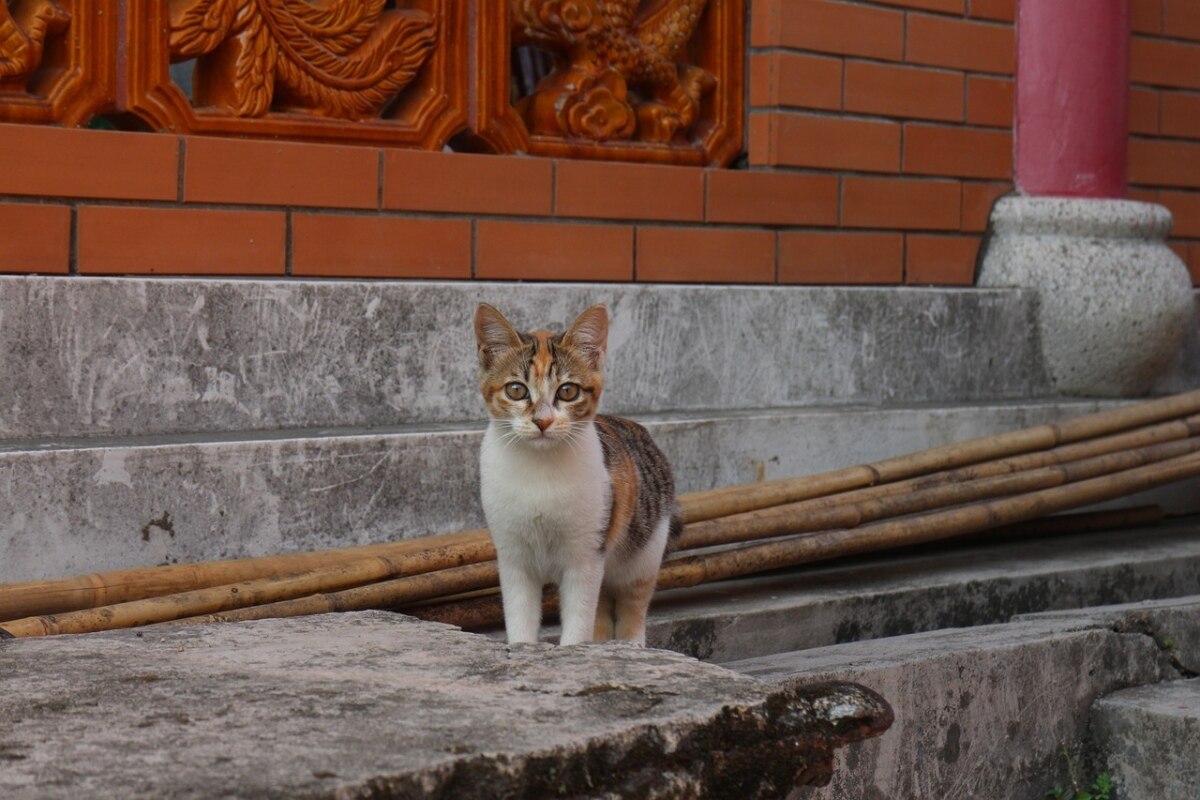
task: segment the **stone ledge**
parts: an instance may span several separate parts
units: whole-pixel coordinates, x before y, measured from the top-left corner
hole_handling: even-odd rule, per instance
[[[1076,764],[1082,763],[1090,707],[1096,699],[1121,688],[1157,682],[1177,676],[1150,637],[1098,628],[1081,630],[1060,620],[1030,620],[965,629],[953,629],[814,649],[728,663],[729,668],[789,686],[824,680],[852,680],[887,695],[895,706],[896,724],[888,736],[840,755],[834,781],[826,788],[797,791],[796,800],[857,800],[861,798],[920,800],[936,797],[986,797],[998,800],[1023,800],[1040,796],[1066,779],[1061,750],[1065,746]]]
[[[647,631],[648,643],[719,663],[765,655],[941,629],[1004,623],[1017,614],[1047,611],[1016,619],[1051,617],[1084,628],[1124,626],[1123,630],[1153,630],[1172,643],[1180,660],[1200,672],[1200,614],[1194,613],[1197,599],[1151,601],[1115,607],[1113,603],[1200,594],[1200,516],[1150,528],[984,545],[957,546],[947,541],[939,551],[886,554],[752,578],[664,592],[655,597]]]
[[[1053,620],[1076,629],[1108,629],[1120,633],[1139,633],[1150,637],[1162,651],[1176,672],[1185,677],[1194,677],[1200,673],[1200,593],[1190,592],[1166,599],[1145,599],[1141,601],[1090,608],[1050,611],[1016,616],[1013,621]],[[1191,538],[1195,550],[1200,554],[1194,532]],[[1140,593],[1143,598],[1149,597],[1144,593]]]
[[[1200,678],[1118,691],[1098,701],[1092,709],[1093,734],[1099,766],[1111,775],[1115,788],[1123,800],[1196,800],[1200,792]]]
[[[480,428],[406,433],[238,440],[0,452],[0,583],[127,567],[320,549],[480,527],[484,523],[478,500],[477,452]],[[862,463],[954,441],[1079,415],[1097,409],[1095,402],[1040,402],[953,407],[791,410],[658,417],[647,424],[673,463],[681,492],[815,472]]]
[[[605,408],[614,414],[706,409],[721,410],[852,403],[955,403],[1045,396],[1048,390],[1036,337],[1005,335],[1032,330],[1036,313],[1032,295],[1010,291],[827,287],[682,286],[125,278],[59,278],[0,276],[0,440],[338,426],[374,426],[484,419],[477,388],[475,345],[470,321],[477,301],[496,304],[520,326],[562,326],[592,303],[606,302],[612,315]]]
[[[849,685],[783,689],[675,654],[618,644],[561,648],[538,645],[509,648],[482,637],[382,611],[171,630],[154,629],[0,643],[0,718],[6,721],[0,748],[0,781],[8,800],[119,796],[126,798],[304,797],[309,798],[534,798],[556,796],[685,798],[704,791],[723,797],[783,797],[796,781],[823,780],[836,748],[881,733],[891,722],[891,711],[878,696]]]

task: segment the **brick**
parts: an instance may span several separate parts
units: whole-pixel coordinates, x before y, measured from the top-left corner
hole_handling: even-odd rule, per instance
[[[0,124],[0,194],[135,200],[175,200],[177,196],[179,138],[169,135],[59,128],[50,126]]]
[[[1167,207],[1172,213],[1174,220],[1171,235],[1175,237],[1188,238],[1200,238],[1200,193],[1188,192],[1161,191],[1158,196],[1158,202]]]
[[[1128,100],[1129,106],[1129,130],[1134,133],[1157,134],[1159,127],[1159,92],[1153,90],[1131,87]]]
[[[749,98],[750,106],[755,108],[778,105],[776,72],[778,68],[779,53],[768,53],[766,54],[750,54],[749,59]]]
[[[765,22],[755,46],[782,47],[846,55],[853,55],[897,61],[902,58],[904,43],[904,14],[899,11],[830,0],[784,0],[777,6],[778,12]]]
[[[1161,134],[1168,136],[1200,138],[1200,95],[1180,92],[1164,92],[1161,96]]]
[[[909,124],[905,128],[904,157],[904,171],[908,173],[982,178],[1005,179],[1012,177],[1012,135],[1007,132]]]
[[[959,182],[947,181],[847,176],[843,180],[843,226],[889,229],[954,230],[959,228],[961,195]]]
[[[71,231],[71,209],[66,205],[0,203],[0,273],[65,273],[69,272]]]
[[[781,165],[856,170],[874,172],[898,172],[900,167],[900,124],[889,122],[792,114],[777,114],[772,123],[772,165]]]
[[[1012,26],[918,14],[908,14],[906,60],[910,62],[975,71],[1012,75],[1015,61],[1015,41]]]
[[[841,108],[842,85],[842,63],[840,59],[801,54],[776,52],[751,56],[750,102],[752,106],[777,106],[837,110]]]
[[[1013,84],[1012,80],[991,78],[973,75],[968,78],[966,119],[969,124],[1011,128],[1014,116],[1014,105]]]
[[[916,9],[944,13],[962,15],[965,11],[966,0],[874,0],[875,2],[886,5],[897,6],[907,9]]]
[[[751,4],[750,31],[750,46],[755,47],[768,47],[776,45],[779,27],[779,19],[781,12],[781,0],[752,0]]]
[[[284,273],[286,217],[282,211],[238,211],[100,206],[83,206],[78,211],[78,268],[81,273],[100,274],[263,275]]]
[[[976,18],[1012,22],[1015,18],[1016,0],[969,0],[969,16]]]
[[[906,246],[906,283],[924,285],[953,285],[968,286],[973,284],[975,262],[980,242],[979,237],[948,236],[931,236],[908,234]]]
[[[1164,22],[1163,31],[1167,36],[1187,39],[1200,40],[1200,6],[1193,0],[1164,0]]]
[[[1157,203],[1160,193],[1156,190],[1142,188],[1130,187],[1127,191],[1127,195],[1128,199],[1140,202]]]
[[[1135,35],[1132,40],[1130,58],[1131,79],[1133,83],[1159,86],[1200,89],[1200,45],[1152,39]]]
[[[1142,185],[1190,187],[1196,185],[1196,176],[1200,174],[1200,144],[1173,140],[1157,140],[1132,137],[1129,144],[1129,175],[1131,183]]]
[[[628,281],[633,279],[633,229],[629,226],[480,220],[476,224],[476,279],[527,280],[563,280]]]
[[[1187,265],[1189,254],[1189,248],[1188,243],[1175,240],[1168,241],[1168,245],[1184,264]]]
[[[389,209],[435,212],[501,214],[543,216],[552,213],[553,162],[548,159],[512,156],[434,152],[388,149],[384,155],[383,207]]]
[[[1189,252],[1188,265],[1193,285],[1200,288],[1200,243],[1193,242],[1189,244]]]
[[[310,144],[306,143],[202,137],[189,137],[186,141],[184,187],[184,200],[190,202],[375,209],[378,197],[379,151],[373,148]]]
[[[292,223],[292,274],[309,276],[372,277],[450,279],[471,277],[471,222],[466,220],[425,219],[319,214],[295,214]]]
[[[895,284],[901,282],[903,273],[903,235],[893,233],[798,232],[781,232],[780,236],[779,265],[779,283],[794,284]]]
[[[996,200],[1012,191],[1012,183],[986,183],[964,182],[962,186],[962,218],[961,227],[963,231],[982,232],[987,229],[990,219],[990,214]]]
[[[556,215],[567,217],[590,217],[612,219],[699,221],[703,219],[704,170],[697,168],[618,163],[561,160],[556,163]]]
[[[775,234],[769,231],[709,228],[640,227],[637,234],[637,279],[641,281],[666,282],[743,283],[772,283],[775,276]]]
[[[837,176],[749,171],[713,170],[708,173],[706,220],[713,222],[764,225],[836,225],[838,221],[839,187]]]
[[[1162,31],[1163,4],[1162,0],[1130,0],[1129,11],[1131,27],[1134,32],[1156,34]],[[1190,4],[1194,0],[1187,0]]]
[[[964,77],[960,74],[899,65],[891,65],[850,60],[845,65],[844,105],[846,110],[878,115],[954,121],[961,121],[964,115],[963,100]]]
[[[750,113],[747,129],[747,150],[749,163],[754,166],[764,166],[774,164],[776,158],[775,147],[775,120],[782,115],[775,113]]]

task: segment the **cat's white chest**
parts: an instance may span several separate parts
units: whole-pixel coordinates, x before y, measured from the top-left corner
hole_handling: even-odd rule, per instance
[[[494,425],[489,427],[481,447],[481,498],[488,524],[497,547],[530,566],[547,581],[555,581],[566,566],[596,551],[602,542],[609,511],[611,488],[598,436],[591,425],[573,445],[544,450],[532,448],[519,443],[504,443]]]

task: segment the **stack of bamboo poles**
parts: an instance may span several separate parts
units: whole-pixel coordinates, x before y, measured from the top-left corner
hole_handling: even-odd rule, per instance
[[[776,569],[990,531],[1011,536],[1022,534],[1019,524],[1200,475],[1200,390],[1073,419],[953,444],[895,458],[811,476],[731,487],[680,496],[686,526],[673,555],[662,565],[659,589],[684,587]],[[476,629],[502,621],[495,554],[486,531],[477,530],[384,544],[271,557],[126,570],[65,579],[0,586],[0,638],[79,633],[176,621],[217,622],[384,608]],[[1155,520],[1159,512],[1139,510],[1111,515],[1077,515],[1070,521],[1050,521],[1048,529],[1085,531]]]

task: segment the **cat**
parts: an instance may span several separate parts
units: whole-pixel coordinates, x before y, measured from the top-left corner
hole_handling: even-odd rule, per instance
[[[560,598],[561,646],[616,638],[645,645],[646,614],[663,557],[683,528],[669,463],[643,427],[630,420],[596,414],[603,387],[609,316],[603,304],[590,307],[562,335],[541,331],[520,334],[496,308],[480,303],[474,319],[480,369],[480,387],[490,419],[480,450],[482,504],[497,554],[508,643],[537,642],[541,622],[543,585],[557,583]]]

